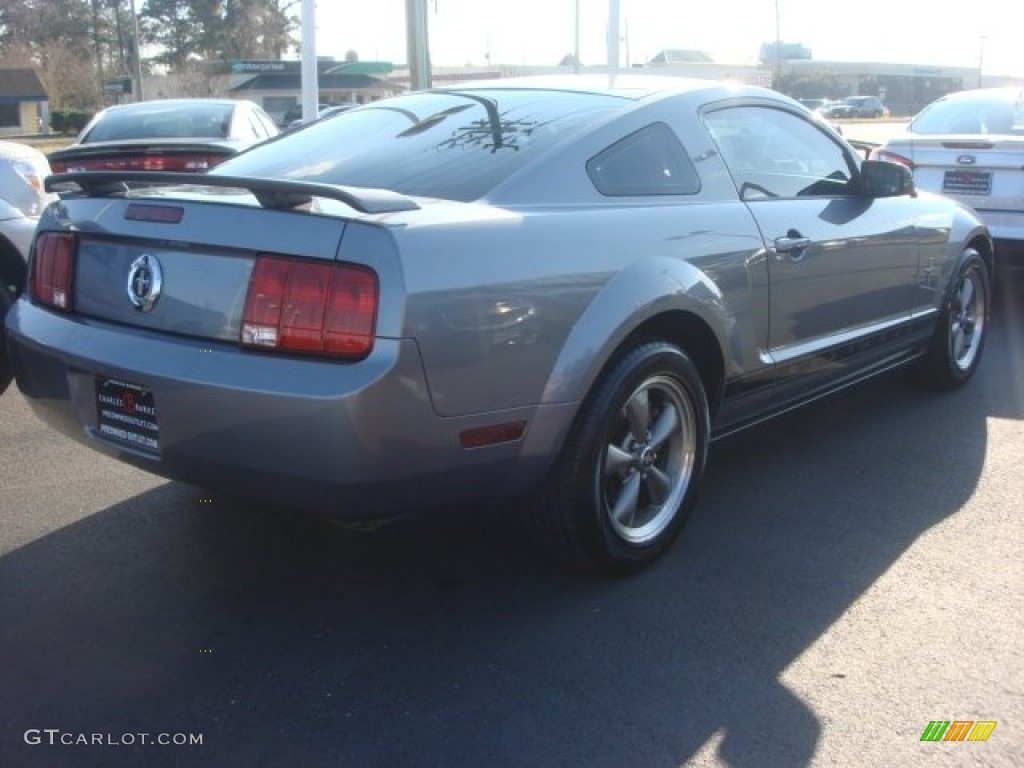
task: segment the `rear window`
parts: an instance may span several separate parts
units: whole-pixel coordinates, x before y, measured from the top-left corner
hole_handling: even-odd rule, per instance
[[[217,174],[268,177],[391,190],[409,195],[468,201],[479,199],[510,175],[563,140],[592,126],[594,121],[631,103],[617,96],[518,89],[498,90],[483,89],[410,94],[353,109],[230,159],[212,171]]]
[[[207,104],[184,106],[151,102],[142,107],[125,110],[114,110],[101,115],[95,124],[82,139],[82,143],[152,138],[226,138],[230,127],[233,105]]]
[[[914,133],[925,134],[985,134],[1024,135],[1024,95],[1012,92],[986,92],[982,91],[940,100],[927,107],[910,123],[909,130]]]

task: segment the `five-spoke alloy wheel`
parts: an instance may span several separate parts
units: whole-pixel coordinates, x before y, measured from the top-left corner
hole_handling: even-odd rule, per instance
[[[607,369],[582,407],[559,460],[539,495],[529,504],[530,520],[540,543],[560,560],[613,574],[633,571],[657,559],[680,533],[694,502],[706,459],[709,430],[708,404],[702,380],[691,358],[674,344],[653,340],[628,349]]]
[[[922,360],[918,371],[923,382],[938,389],[951,389],[964,384],[973,374],[979,364],[987,333],[990,291],[989,271],[983,259],[974,249],[968,249],[965,253],[936,327],[930,348]]]
[[[682,385],[673,377],[657,375],[643,381],[629,397],[612,425],[612,439],[604,448],[596,495],[602,501],[611,526],[623,540],[637,546],[654,541],[672,521],[693,475],[697,448],[697,419],[693,404]]]

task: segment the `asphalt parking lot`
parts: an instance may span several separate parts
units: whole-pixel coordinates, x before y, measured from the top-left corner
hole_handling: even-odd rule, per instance
[[[898,372],[715,445],[701,504],[682,542],[654,568],[629,580],[592,582],[538,560],[506,507],[460,508],[359,533],[308,515],[219,496],[143,474],[79,447],[42,427],[15,389],[0,399],[0,766],[681,766],[1019,766],[1024,749],[1024,571],[1021,558],[1024,432],[1024,254],[1007,252],[999,270],[988,350],[976,379],[955,394],[923,393]],[[985,742],[922,743],[921,734],[933,720],[996,722]]]
[[[315,518],[227,499],[150,477],[84,450],[41,428],[15,390],[0,398],[2,549],[0,560],[0,764],[5,766],[80,765],[633,766],[1018,765],[1023,752],[1021,462],[1024,457],[1024,268],[1002,270],[987,358],[974,382],[949,396],[923,393],[896,374],[717,445],[702,504],[682,544],[650,572],[618,583],[580,580],[538,561],[503,508],[453,510],[439,519],[411,519],[368,533],[349,532]],[[921,733],[935,719],[996,720],[997,726],[985,743],[921,743]],[[139,734],[201,735],[202,745],[147,745]],[[108,743],[61,745],[97,733]]]
[[[1024,435],[1024,269],[1002,280],[986,361],[970,387],[947,396],[923,393],[896,374],[717,445],[701,508],[682,543],[655,568],[631,580],[597,583],[575,578],[538,560],[502,507],[452,510],[440,519],[411,519],[368,533],[349,532],[312,517],[227,499],[142,474],[77,447],[40,427],[16,391],[0,398],[2,553],[0,557],[0,764],[7,766],[127,765],[590,766],[1018,765],[1023,752],[1020,473]],[[921,743],[922,730],[935,719],[996,720],[997,726],[985,743]],[[201,735],[202,745],[142,745],[142,735]],[[98,733],[104,744],[60,744]]]

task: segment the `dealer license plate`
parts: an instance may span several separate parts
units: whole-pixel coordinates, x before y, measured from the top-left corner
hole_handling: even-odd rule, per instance
[[[944,175],[943,186],[943,192],[973,195],[990,195],[992,184],[992,172],[985,171],[947,170]]]
[[[117,380],[98,378],[96,383],[97,423],[99,434],[108,440],[150,453],[159,453],[160,447],[158,426],[153,392],[141,386]]]

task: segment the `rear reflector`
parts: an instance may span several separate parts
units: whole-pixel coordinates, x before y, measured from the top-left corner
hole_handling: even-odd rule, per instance
[[[72,310],[74,264],[77,245],[76,236],[72,234],[47,232],[39,235],[36,240],[29,283],[29,294],[34,300],[56,309],[67,312]]]
[[[308,262],[272,256],[260,256],[254,267],[246,300],[241,331],[242,346],[298,353],[361,359],[372,350],[378,302],[378,283],[375,273],[366,268],[345,264]]]
[[[476,448],[503,443],[513,442],[519,440],[525,432],[526,421],[517,421],[465,430],[460,433],[460,441],[463,448]]]

